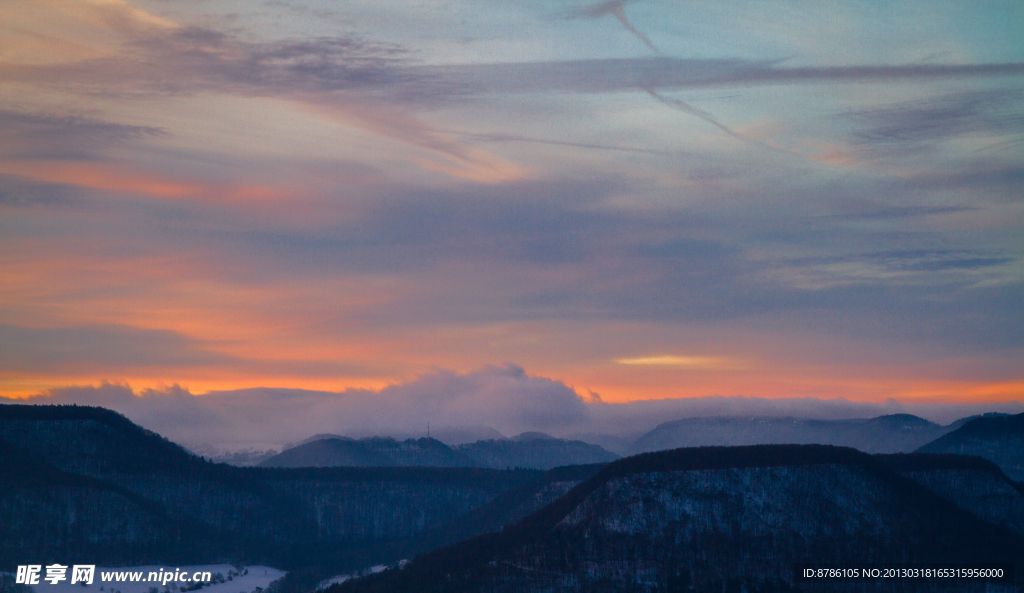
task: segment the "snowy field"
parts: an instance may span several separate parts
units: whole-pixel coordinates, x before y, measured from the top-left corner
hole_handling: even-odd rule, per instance
[[[286,573],[274,568],[263,566],[252,566],[244,567],[240,570],[229,564],[215,564],[217,565],[183,566],[153,565],[126,567],[96,567],[92,585],[70,584],[71,566],[67,571],[67,580],[53,585],[41,578],[39,583],[32,586],[36,593],[181,593],[182,589],[189,589],[194,586],[191,582],[168,582],[165,586],[160,582],[147,582],[150,572],[173,572],[177,570],[190,576],[197,572],[210,572],[214,580],[209,583],[203,583],[201,587],[193,590],[197,593],[253,593],[260,589],[265,590],[271,582],[283,577]],[[104,581],[102,577],[104,573],[141,573],[141,581],[115,580]],[[41,577],[46,577],[46,570],[43,566]]]

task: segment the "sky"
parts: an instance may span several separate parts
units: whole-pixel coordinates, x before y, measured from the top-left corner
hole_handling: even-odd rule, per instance
[[[459,420],[501,422],[507,402],[552,413],[505,426],[509,432],[594,405],[678,398],[824,399],[869,404],[1006,404],[1024,400],[1024,46],[1019,35],[1024,9],[1020,2],[776,2],[403,0],[332,2],[205,0],[5,0],[0,16],[0,397],[38,401],[93,401],[87,394],[250,397],[276,389],[361,397],[373,414],[450,413],[427,402],[455,382],[475,385]]]

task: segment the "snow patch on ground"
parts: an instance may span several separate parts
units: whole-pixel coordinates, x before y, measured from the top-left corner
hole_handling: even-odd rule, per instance
[[[353,574],[339,575],[335,576],[320,582],[313,591],[319,591],[330,587],[331,585],[343,583],[348,580],[378,573],[391,568],[400,568],[405,566],[409,561],[405,559],[391,565],[376,565]]]

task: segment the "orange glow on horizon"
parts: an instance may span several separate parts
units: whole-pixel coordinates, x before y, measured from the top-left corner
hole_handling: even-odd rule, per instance
[[[802,376],[790,377],[757,375],[750,377],[716,378],[659,384],[637,382],[632,384],[627,380],[614,381],[592,376],[561,376],[526,369],[529,375],[559,380],[573,388],[585,401],[593,391],[606,403],[624,403],[636,401],[712,397],[750,397],[770,399],[809,398],[828,400],[840,399],[863,403],[884,403],[891,399],[906,404],[935,403],[961,404],[1004,403],[1024,400],[1024,382],[958,381],[843,379]],[[130,385],[136,392],[147,389],[160,390],[175,383],[197,396],[209,392],[264,387],[339,392],[351,389],[379,390],[389,385],[406,383],[437,368],[405,363],[403,374],[334,376],[293,374],[284,369],[279,373],[259,372],[227,366],[198,369],[161,370],[159,375],[135,372],[56,376],[30,373],[0,373],[0,396],[18,399],[34,396],[52,389],[70,386],[97,385],[105,382]],[[478,369],[466,369],[460,372],[470,372]]]
[[[144,341],[148,331],[172,332],[177,340],[163,365],[157,353],[148,363],[75,365],[12,369],[0,373],[0,395],[25,397],[60,386],[96,384],[104,380],[127,382],[137,390],[177,383],[196,393],[263,386],[338,391],[350,388],[378,389],[386,385],[410,381],[437,368],[468,372],[508,361],[522,365],[528,374],[564,382],[585,398],[593,391],[607,402],[716,396],[843,398],[863,402],[905,401],[998,402],[1024,400],[1024,379],[973,379],[970,371],[936,376],[928,366],[891,367],[873,363],[812,365],[800,362],[805,352],[836,348],[818,341],[803,343],[799,337],[764,337],[738,331],[717,335],[688,331],[689,346],[679,342],[680,328],[618,322],[591,324],[560,322],[383,325],[376,320],[419,296],[398,279],[355,276],[331,279],[301,276],[273,282],[232,280],[226,265],[203,257],[201,252],[159,256],[129,253],[99,260],[73,239],[61,244],[4,241],[0,274],[10,282],[0,286],[4,306],[0,322],[21,327],[54,329],[111,325]],[[200,363],[173,363],[174,355],[199,357]]]
[[[295,389],[330,392],[342,392],[349,389],[357,389],[378,391],[396,382],[383,378],[349,379],[343,383],[337,380],[323,379],[307,379],[264,381],[257,379],[236,377],[219,379],[211,378],[178,381],[165,378],[141,377],[122,377],[116,380],[109,377],[83,376],[57,381],[50,377],[11,379],[0,377],[0,397],[11,399],[23,400],[46,394],[49,391],[67,387],[98,386],[106,383],[129,386],[136,394],[148,390],[163,391],[174,384],[197,396],[219,391],[228,391],[257,388],[272,388]]]

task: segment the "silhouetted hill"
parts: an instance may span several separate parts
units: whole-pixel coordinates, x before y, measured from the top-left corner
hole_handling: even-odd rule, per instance
[[[784,417],[696,417],[663,423],[637,440],[630,449],[630,454],[687,447],[710,446],[737,446],[763,444],[824,444],[852,447],[868,453],[892,453],[912,451],[952,429],[909,414],[894,414],[868,419],[834,420],[820,420]]]
[[[392,438],[378,437],[356,440],[348,439],[322,438],[288,449],[260,463],[263,467],[321,467],[344,466],[377,467],[405,466],[442,467],[485,467],[498,469],[517,468],[550,469],[561,466],[610,462],[619,457],[598,446],[582,442],[558,439],[543,433],[525,433],[511,439],[486,440],[450,447],[437,440],[425,438],[398,441]]]
[[[988,415],[975,418],[965,423],[957,429],[921,447],[919,451],[925,453],[950,453],[979,456],[991,460],[1000,466],[1006,474],[1018,481],[1024,480],[1024,414],[1016,415]]]
[[[316,566],[331,574],[395,560],[426,549],[417,545],[417,537],[436,531],[515,488],[542,481],[543,472],[531,470],[504,471],[479,468],[247,468],[211,463],[136,425],[115,412],[93,407],[2,405],[0,411],[0,571],[47,558],[73,558],[80,562],[113,565],[159,563],[168,565],[225,561],[263,563],[287,569]],[[459,533],[472,533],[472,522],[461,521]]]
[[[645,433],[636,433],[610,434],[587,432],[580,432],[567,435],[566,438],[572,440],[579,440],[591,444],[599,445],[605,449],[618,455],[628,455],[631,447],[636,440]]]
[[[333,593],[533,591],[775,591],[813,590],[794,581],[796,563],[916,563],[1015,562],[1024,557],[1024,541],[1005,528],[985,521],[892,469],[916,471],[959,469],[999,472],[981,460],[881,459],[851,449],[816,445],[770,445],[766,446],[693,448],[644,454],[611,463],[549,505],[499,533],[487,534],[419,556],[403,567],[332,587]],[[868,589],[856,584],[830,582],[823,590],[982,591],[987,585],[905,580]]]
[[[202,464],[202,459],[164,437],[140,427],[118,413],[102,408],[86,406],[43,406],[0,404],[0,439],[30,450],[62,470],[89,475],[100,476],[113,472],[120,473],[151,470],[155,465],[174,470]]]
[[[950,429],[950,432],[959,428],[965,424],[977,418],[990,417],[1007,417],[1013,415],[1011,414],[996,412],[990,412],[988,413],[975,415],[961,418],[951,423],[946,427]]]
[[[299,445],[308,443],[324,439],[332,439],[351,440],[355,440],[353,438],[341,435],[330,433],[321,433],[312,436],[301,441]],[[289,448],[295,445],[291,445],[287,448]]]
[[[424,438],[401,441],[385,436],[358,440],[335,438],[322,438],[288,449],[259,463],[264,467],[333,467],[338,466],[361,467],[392,467],[396,466],[413,467],[476,467],[472,460],[435,439]]]

